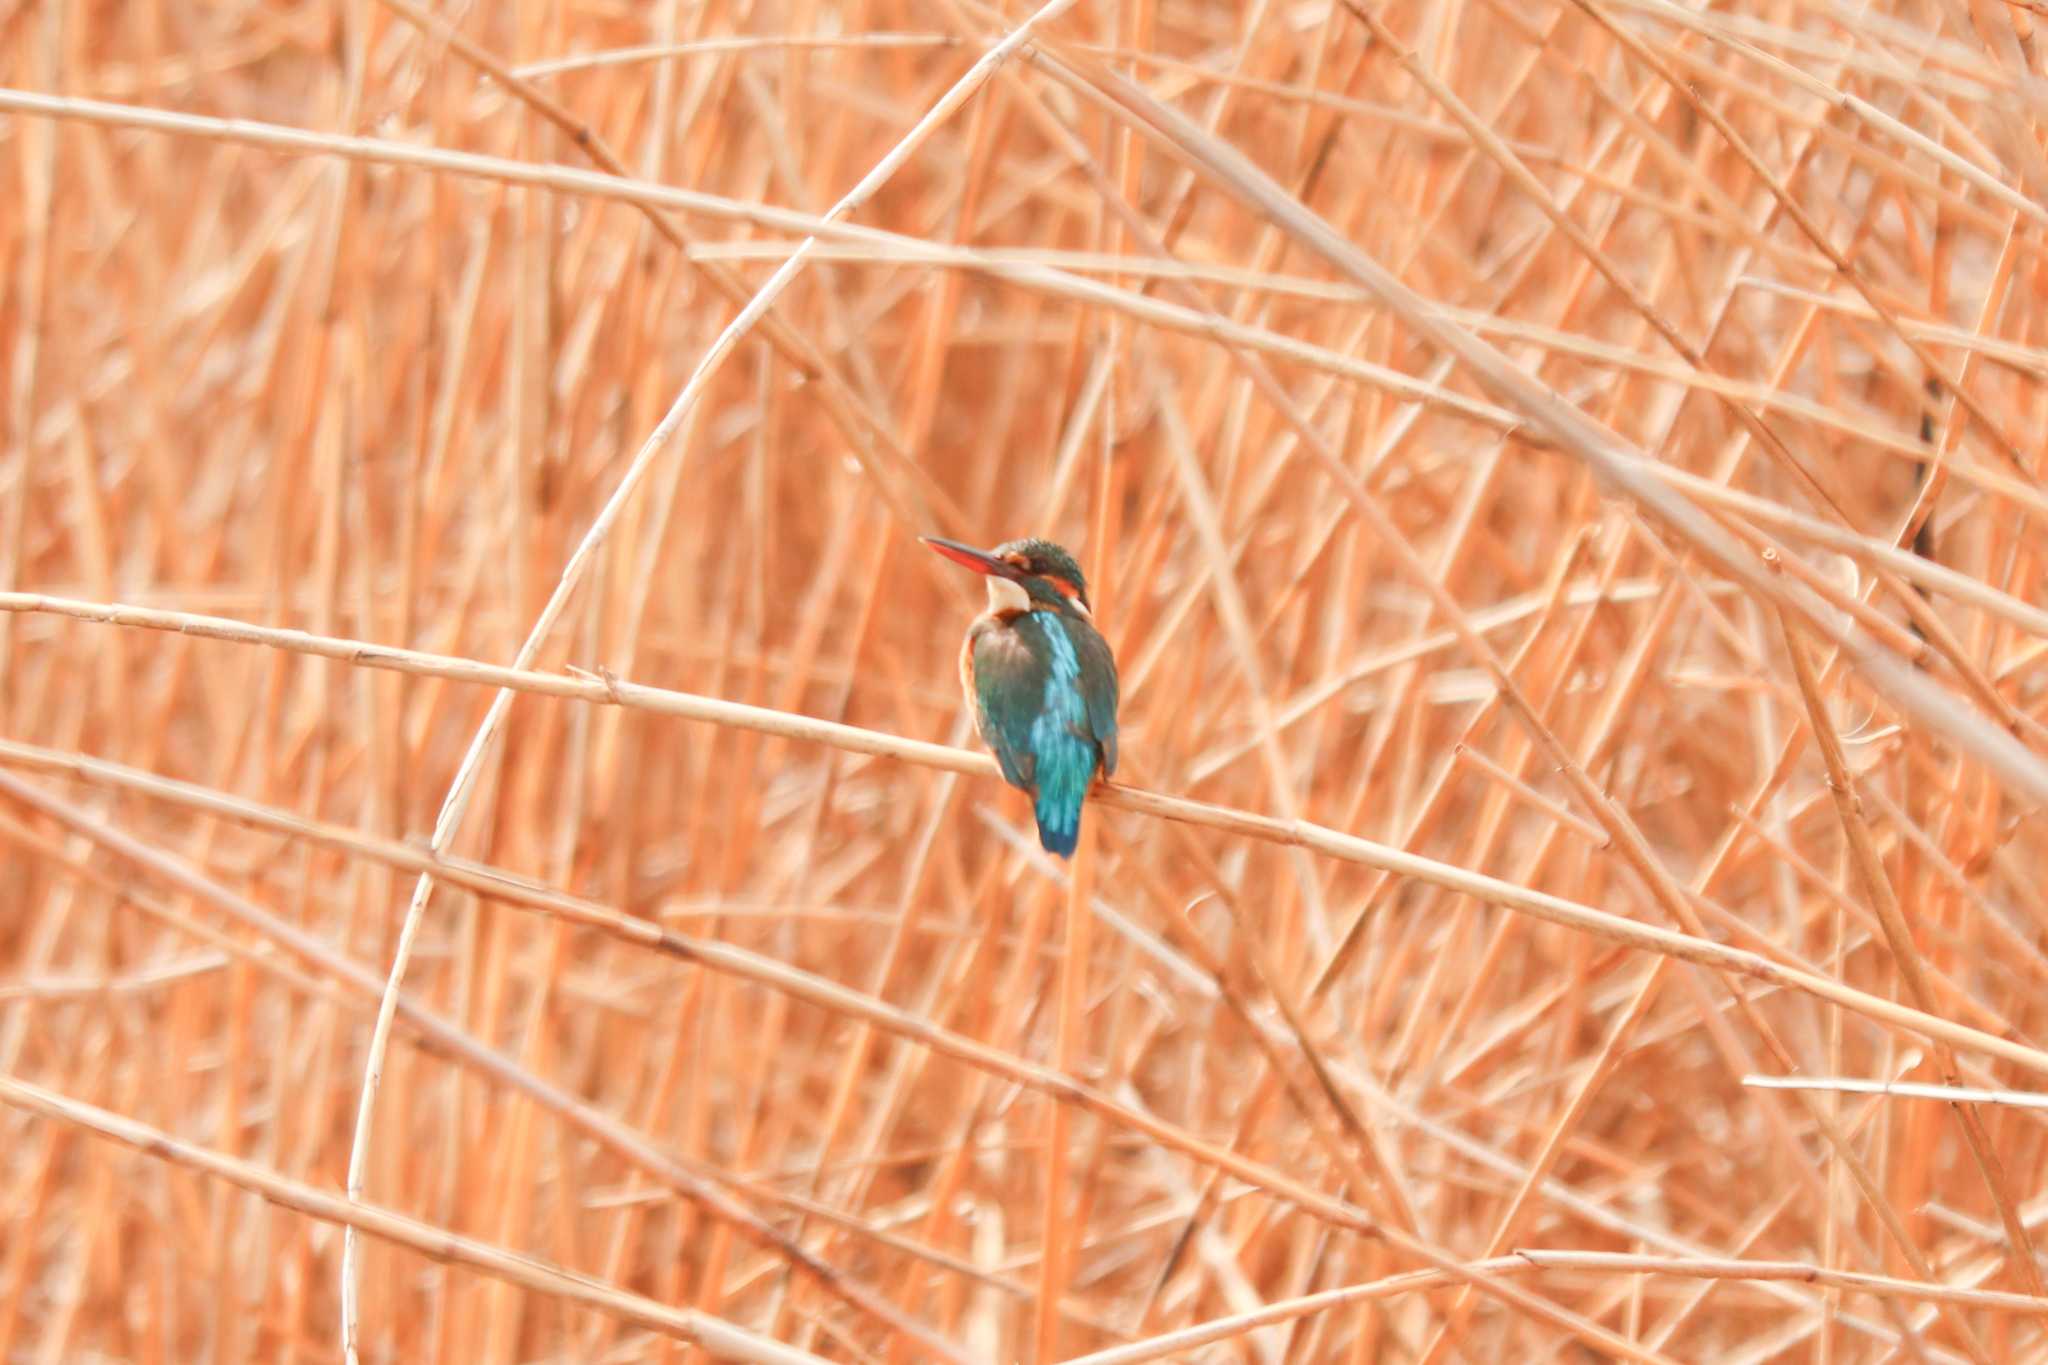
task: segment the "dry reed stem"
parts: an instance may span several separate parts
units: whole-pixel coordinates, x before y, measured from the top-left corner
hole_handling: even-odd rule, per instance
[[[1385,1238],[1477,1287],[1537,1316],[1569,1328],[1593,1344],[1629,1359],[1664,1360],[1574,1315],[1563,1314],[1482,1270],[1467,1270],[1441,1250],[1399,1229],[1378,1224],[1357,1210],[1319,1196],[1278,1173],[1244,1163],[1231,1154],[1058,1073],[1014,1064],[1008,1057],[949,1034],[903,1012],[749,954],[658,930],[651,939],[624,916],[536,889],[519,898],[512,879],[489,870],[470,869],[430,850],[406,861],[418,863],[417,871],[503,898],[564,912],[676,957],[746,977],[909,1038],[1118,1122],[1352,1230]],[[464,1051],[464,1042],[438,1024],[428,1034],[445,1049]],[[0,787],[19,799],[31,799],[32,794],[1,774]],[[28,755],[11,745],[0,751],[50,767],[49,755]],[[1050,1150],[1059,1152],[1062,1129],[1056,1126]],[[384,850],[387,859],[405,859],[402,850]],[[243,819],[262,818],[243,803]],[[348,840],[359,851],[372,852],[362,840]],[[56,810],[45,798],[34,800],[41,809]],[[158,781],[144,784],[161,791],[172,785]],[[567,1113],[574,1108],[556,1099],[554,1106]],[[386,985],[379,1002],[395,999]],[[272,827],[295,822],[271,817]],[[748,1222],[727,1210],[728,1221]],[[420,1025],[416,1009],[407,1022]],[[102,776],[108,765],[91,765]],[[302,825],[300,833],[321,837]],[[696,1196],[719,1208],[699,1190]],[[868,1306],[863,1292],[854,1300]]]
[[[1807,709],[1810,724],[1827,769],[1829,789],[1841,819],[1859,881],[1873,909],[1911,997],[1925,1005],[1932,997],[1922,956],[1903,917],[1895,892],[1881,866],[1840,740],[1829,718],[1806,649],[1789,624],[1781,622],[1795,677]],[[2019,1218],[2001,1166],[1972,1107],[1958,1103],[1954,1108],[1973,1158],[2004,1223],[2008,1241],[2008,1262],[2017,1281],[2032,1295],[2042,1294],[2043,1285],[2032,1242]],[[1937,1044],[1933,1052],[1946,1085],[1960,1084],[1955,1059],[1949,1049]]]
[[[2015,1294],[1931,1286],[1921,1282],[1832,1270],[1811,1263],[1700,1259],[1550,1250],[1531,1248],[1478,1263],[1494,1273],[1522,1273],[1547,1269],[1601,1269],[1640,1275],[1664,1274],[1715,1280],[1794,1281],[1825,1284],[1884,1296],[1946,1302],[2032,1316],[2048,1312],[2048,1300]],[[1139,1343],[1074,1358],[1071,1365],[1133,1365],[1248,1333],[1262,1326],[1355,1303],[1424,1290],[1449,1278],[1445,1271],[1429,1270],[1408,1272],[1379,1281],[1327,1291],[1158,1336]]]
[[[331,1354],[344,1237],[178,1162],[137,1162],[94,1135],[123,1121],[343,1205],[350,1165],[410,1234],[567,1269],[513,1284],[364,1240],[357,1321],[366,1359],[702,1359],[663,1327],[730,1324],[753,1349],[827,1359],[1528,1359],[1575,1339],[1606,1359],[2048,1360],[2031,1252],[2048,1143],[2027,1078],[2045,1067],[2048,498],[2030,433],[2048,426],[2048,168],[2034,7],[1948,0],[1689,7],[1653,0],[1078,5],[1035,31],[957,119],[931,116],[1033,7],[384,2],[260,10],[150,3],[0,12],[0,847],[0,1080],[92,1105],[39,1117],[0,1103],[0,1357],[230,1360]],[[1090,800],[1079,867],[1049,858],[963,721],[951,660],[974,593],[903,533],[1050,534],[1077,550],[1124,672],[1124,771]],[[369,1141],[350,1140],[380,1001],[393,1023]],[[453,789],[473,804],[458,846],[433,851],[434,801]],[[717,369],[690,375],[764,289],[782,291]],[[589,1311],[588,1286],[615,1286],[659,1323]],[[644,439],[694,381],[688,415],[652,463]],[[894,158],[856,225],[827,210]]]
[[[1530,380],[1479,339],[1456,328],[1381,265],[1362,254],[1233,149],[1205,135],[1177,113],[1111,73],[1099,70],[1065,77],[1078,87],[1085,80],[1125,115],[1214,176],[1223,185],[1277,220],[1306,248],[1321,256],[1442,350],[1459,359],[1483,386],[1526,413],[1541,434],[1582,460],[1759,597],[1791,610],[1842,648],[1877,687],[1916,719],[1967,749],[2035,803],[2048,804],[2048,763],[1972,713],[1956,713],[1943,694],[1878,646],[1845,630],[1812,592],[1771,584],[1750,557],[1693,507],[1641,472],[1642,457],[1552,391]]]
[[[1698,936],[1624,919],[1494,878],[1314,825],[1154,793],[1112,782],[1100,782],[1089,795],[1095,803],[1315,853],[1431,883],[1489,903],[1607,938],[1625,946],[1806,993],[1873,1019],[1938,1041],[1967,1047],[2048,1075],[2048,1052],[1869,995],[1827,978]],[[854,752],[985,777],[998,775],[993,759],[973,752],[773,711],[650,688],[611,677],[588,680],[430,656],[380,646],[169,613],[0,593],[0,610],[63,610],[65,614],[231,639],[338,658],[366,667],[452,678],[523,692],[630,707],[773,735],[807,740]],[[0,753],[89,774],[114,771],[87,758],[38,753],[0,740]],[[385,849],[383,858],[426,875],[460,864],[431,848],[422,854]],[[178,799],[249,818],[255,807],[185,786]],[[346,845],[367,852],[370,844],[339,835]],[[278,812],[266,824],[294,820]]]
[[[463,1266],[702,1346],[727,1359],[770,1365],[799,1365],[820,1360],[688,1309],[676,1309],[610,1285],[566,1272],[526,1256],[468,1238],[359,1200],[339,1197],[282,1176],[266,1168],[213,1151],[103,1109],[9,1077],[0,1077],[0,1103],[85,1129],[158,1160],[188,1168],[248,1190],[273,1203],[320,1220],[352,1227],[440,1262]]]
[[[1998,1090],[1907,1082],[1874,1081],[1847,1077],[1759,1077],[1745,1077],[1745,1084],[1766,1088],[1831,1090],[1843,1093],[1873,1094],[2009,1105],[2033,1108],[2048,1107],[2048,1096],[2035,1092]]]
[[[444,1055],[462,1059],[488,1076],[528,1095],[714,1212],[723,1221],[740,1227],[822,1281],[830,1289],[945,1358],[962,1359],[956,1349],[891,1308],[870,1289],[803,1250],[721,1189],[715,1175],[690,1170],[658,1151],[628,1129],[537,1078],[413,1002],[392,993],[371,971],[190,868],[78,809],[38,791],[7,774],[0,774],[0,792],[54,819],[178,888],[206,899],[244,925],[253,928],[313,968],[335,976],[365,1000],[375,999],[381,1012],[387,999],[395,1000],[394,1015]]]
[[[648,207],[676,208],[715,219],[750,223],[870,245],[876,260],[924,263],[983,273],[1026,288],[1122,311],[1152,324],[1264,350],[1404,396],[1420,398],[1513,434],[1523,434],[1524,421],[1509,410],[1322,347],[1160,302],[1052,267],[1062,256],[967,251],[780,208],[568,168],[316,133],[245,120],[230,121],[0,88],[0,108],[242,143],[288,154],[337,156],[373,164],[410,165],[446,173],[601,197]],[[1904,455],[1918,455],[1919,444],[1766,385],[1731,385],[1712,376],[1687,375],[1583,338],[1545,338],[1557,346],[1789,411]],[[1916,562],[1867,536],[1843,533],[1781,505],[1768,504],[1758,514],[1824,544],[1833,538],[1914,582],[1941,582],[1985,600],[2001,600],[1996,590],[1925,561]],[[2026,506],[2048,521],[2048,497],[2028,482],[1960,458],[1944,465],[1947,473]],[[1648,479],[1678,484],[1697,497],[1740,503],[1739,490],[1697,486],[1689,473],[1613,450],[1610,459]],[[1445,318],[1483,332],[1517,335],[1526,331],[1470,312],[1444,309]],[[2029,367],[2043,363],[2039,347],[2004,352]],[[1917,338],[1948,340],[1948,332],[1900,323]],[[1373,297],[1369,289],[1354,285],[1342,291],[1319,291],[1333,298]],[[758,255],[762,248],[708,248],[706,261],[732,251]],[[1253,288],[1285,287],[1264,274],[1245,280]],[[2033,610],[2025,603],[2007,603],[2004,608],[2022,617]],[[770,259],[784,259],[797,244],[770,249]],[[1083,255],[1074,264],[1089,266],[1101,258]],[[1194,266],[1188,278],[1206,277]]]
[[[555,587],[514,658],[514,668],[526,668],[534,660],[641,482],[696,408],[697,402],[733,348],[767,313],[802,268],[813,238],[807,238],[714,339],[662,419],[656,424],[564,566]],[[1055,17],[1074,0],[1052,0],[987,51],[825,216],[827,222],[843,218],[874,195],[938,126],[974,93],[1010,54],[1027,41],[1036,25]],[[363,1191],[374,1110],[398,994],[434,883],[430,871],[417,880],[398,939],[365,1064],[348,1175],[348,1195],[357,1199]],[[500,691],[469,745],[444,798],[434,824],[431,851],[442,853],[456,836],[475,790],[475,780],[509,710],[512,692]],[[354,1365],[357,1356],[359,1274],[352,1228],[343,1241],[341,1332],[344,1355]],[[402,7],[407,0],[385,0]]]

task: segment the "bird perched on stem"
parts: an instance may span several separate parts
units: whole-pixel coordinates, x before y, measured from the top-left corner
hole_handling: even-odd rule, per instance
[[[959,658],[962,684],[982,738],[994,754],[1007,782],[1031,795],[1042,847],[1067,858],[1077,845],[1081,805],[1096,774],[1113,775],[1117,760],[1118,677],[1111,651],[1094,626],[1086,584],[1073,555],[1051,541],[1034,538],[1011,540],[989,552],[937,537],[921,537],[938,553],[987,577],[989,607],[970,626]]]

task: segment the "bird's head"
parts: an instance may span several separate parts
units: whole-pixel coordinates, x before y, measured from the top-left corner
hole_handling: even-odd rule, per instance
[[[1048,540],[1036,538],[1013,539],[987,551],[942,538],[926,536],[920,538],[943,556],[987,576],[991,606],[998,609],[1025,610],[1043,606],[1071,611],[1083,616],[1092,615],[1086,584],[1077,562],[1065,548]]]

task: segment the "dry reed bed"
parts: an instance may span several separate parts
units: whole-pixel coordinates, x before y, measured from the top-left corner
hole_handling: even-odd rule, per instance
[[[0,1360],[333,1358],[346,1338],[365,1360],[1512,1360],[2015,1360],[2047,1357],[2040,1108],[1999,1102],[2048,1074],[2042,454],[2048,202],[2032,6],[1976,0],[1165,5],[424,6],[417,0],[242,8],[146,2],[0,10],[0,701]],[[952,658],[977,590],[913,539],[1051,533],[1080,550],[1125,677],[1125,764],[1071,866],[1049,861],[963,725]]]

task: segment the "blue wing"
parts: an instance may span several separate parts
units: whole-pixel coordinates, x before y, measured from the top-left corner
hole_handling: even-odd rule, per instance
[[[978,724],[1009,782],[1031,793],[1042,846],[1065,857],[1071,854],[1077,842],[1080,811],[1089,784],[1114,744],[1114,678],[1107,699],[1110,741],[1107,750],[1098,739],[1084,655],[1090,660],[1097,649],[1106,658],[1108,649],[1094,632],[1053,612],[1032,611],[978,628],[971,642]]]
[[[1112,654],[1107,643],[1088,621],[1068,617],[1063,623],[1074,646],[1079,665],[1080,685],[1087,707],[1089,727],[1100,749],[1102,770],[1106,775],[1115,773],[1118,753],[1117,713],[1119,704],[1119,681]]]

